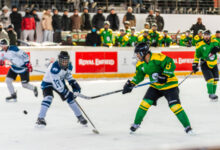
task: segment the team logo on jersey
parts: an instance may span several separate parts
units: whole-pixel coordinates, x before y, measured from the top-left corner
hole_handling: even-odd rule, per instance
[[[152,76],[153,79],[156,80],[158,79],[158,73],[153,73]]]
[[[215,55],[210,53],[209,55],[209,59],[212,60],[214,60],[215,59]]]
[[[53,68],[52,70],[55,72],[59,71],[58,70],[58,68]]]

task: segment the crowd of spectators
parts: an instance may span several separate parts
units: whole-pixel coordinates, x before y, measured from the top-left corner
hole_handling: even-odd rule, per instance
[[[67,35],[63,40],[61,36],[63,31],[70,31],[75,33],[84,32],[88,32],[85,44],[89,46],[109,46],[107,47],[116,46],[122,47],[129,46],[133,46],[138,43],[145,42],[155,47],[159,46],[162,47],[167,47],[171,45],[177,45],[190,47],[191,46],[195,46],[197,42],[202,41],[202,32],[206,29],[202,22],[202,18],[198,18],[197,23],[192,25],[191,29],[184,32],[180,35],[177,33],[174,37],[180,36],[180,40],[177,40],[177,38],[173,38],[169,35],[167,30],[164,30],[164,20],[160,13],[159,9],[155,11],[151,10],[146,18],[143,29],[140,31],[136,31],[136,18],[132,8],[133,7],[128,7],[127,11],[124,16],[122,22],[124,27],[119,29],[120,25],[120,21],[118,16],[113,7],[107,17],[104,17],[102,8],[98,8],[96,13],[92,18],[87,7],[83,7],[83,11],[80,16],[78,9],[74,9],[73,14],[69,16],[69,10],[64,10],[62,17],[57,9],[46,9],[43,13],[41,20],[38,16],[37,9],[33,9],[25,8],[25,14],[22,18],[21,12],[20,14],[16,6],[12,6],[12,12],[10,13],[9,9],[6,5],[2,9],[2,13],[0,16],[0,38],[5,38],[9,40],[12,45],[17,45],[17,38],[21,41],[36,41],[37,36],[36,29],[37,24],[41,26],[43,38],[42,42],[46,42],[46,41],[58,43],[65,45],[76,45],[76,43],[72,42],[71,43],[72,39],[71,35]]]

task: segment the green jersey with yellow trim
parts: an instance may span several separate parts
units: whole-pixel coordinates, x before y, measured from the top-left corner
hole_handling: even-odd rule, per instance
[[[133,83],[137,84],[144,80],[145,76],[148,75],[150,75],[149,76],[150,81],[156,81],[159,73],[160,75],[162,72],[162,74],[167,76],[168,77],[167,82],[163,84],[157,83],[157,82],[152,84],[151,87],[155,88],[159,90],[165,90],[173,88],[178,86],[178,80],[174,73],[174,71],[176,67],[174,62],[173,59],[161,53],[151,53],[150,59],[151,60],[147,63],[143,61],[141,62],[139,61],[136,66],[136,73],[132,80]]]
[[[212,48],[219,45],[218,41],[215,39],[211,39],[211,42],[209,44],[204,41],[204,40],[198,43],[197,43],[196,47],[196,51],[194,57],[194,63],[199,63],[199,59],[201,59],[207,62],[208,67],[210,68],[214,68],[217,64],[217,54],[211,54],[211,52]]]
[[[112,36],[112,30],[111,29],[107,29],[104,28],[100,29],[100,33],[99,31],[101,38],[101,40],[103,44],[113,43]]]
[[[192,43],[193,44],[191,45],[196,46],[197,43],[202,41],[203,39],[203,37],[201,37],[198,35],[197,35],[193,38]]]

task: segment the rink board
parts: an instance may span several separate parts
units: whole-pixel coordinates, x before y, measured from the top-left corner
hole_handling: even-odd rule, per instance
[[[77,47],[69,46],[48,46],[50,47],[42,46],[44,47],[38,46],[40,47],[19,47],[30,55],[30,59],[34,69],[30,76],[30,81],[38,81],[42,80],[43,76],[43,72],[46,72],[48,66],[56,60],[58,55],[61,50],[67,50],[69,53],[71,61],[73,65],[73,69],[72,73],[74,78],[131,78],[134,74],[137,60],[134,58],[133,47],[118,48],[118,47],[109,48],[103,47],[83,47],[75,46]],[[194,47],[189,48],[176,46],[175,47],[165,48],[151,48],[152,52],[158,53],[160,52],[172,58],[176,65],[176,76],[183,76],[188,75],[191,71],[192,67],[192,63],[194,59]],[[10,62],[6,61],[4,66],[0,66],[0,81],[4,81],[9,68],[10,68]],[[200,72],[195,75],[201,75],[201,72]],[[40,73],[36,70],[42,71]]]

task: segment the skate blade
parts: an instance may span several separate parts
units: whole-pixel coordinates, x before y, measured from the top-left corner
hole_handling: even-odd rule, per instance
[[[131,130],[129,134],[132,135],[134,135],[136,133],[132,131]]]
[[[100,134],[98,130],[94,129],[91,131],[96,134]]]
[[[189,131],[187,134],[187,135],[192,136],[196,136],[196,133],[192,131]]]
[[[46,125],[43,125],[35,124],[35,128],[40,129],[42,129],[46,127]]]
[[[210,102],[214,102],[214,103],[219,101],[217,100],[219,99],[210,99]]]
[[[17,102],[17,99],[11,99],[9,100],[5,99],[7,103],[13,103]]]

